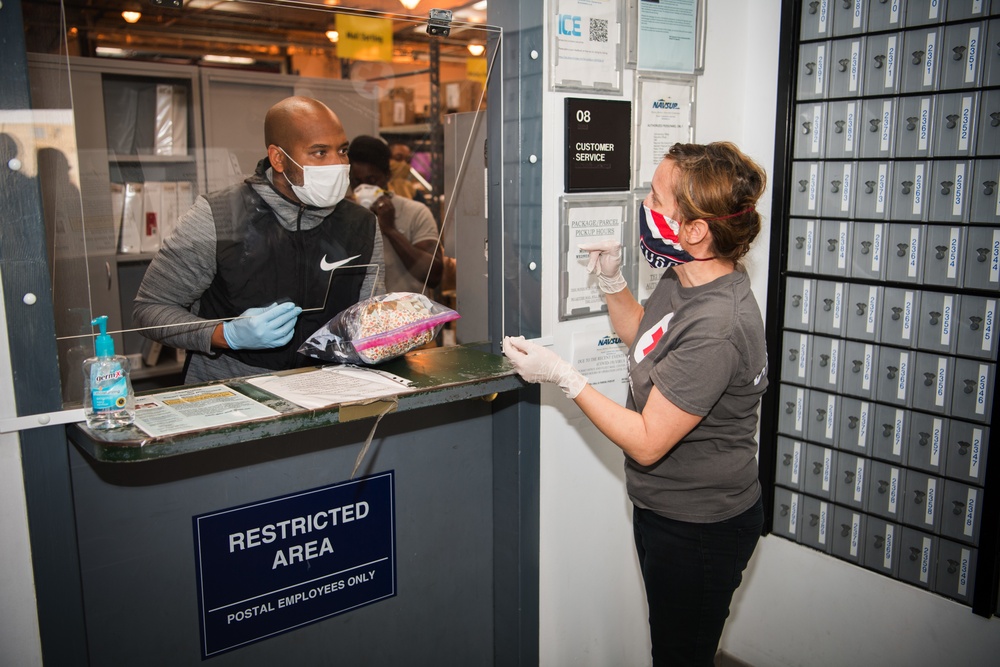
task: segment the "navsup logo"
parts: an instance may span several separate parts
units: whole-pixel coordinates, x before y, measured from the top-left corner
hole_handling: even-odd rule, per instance
[[[606,336],[598,341],[598,347],[609,345],[618,345],[622,344],[622,340],[616,336]]]
[[[669,101],[661,99],[652,102],[652,108],[662,110],[676,110],[680,108],[680,106],[678,102]]]

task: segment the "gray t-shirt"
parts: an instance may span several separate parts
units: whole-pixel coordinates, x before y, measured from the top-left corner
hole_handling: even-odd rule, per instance
[[[625,467],[627,488],[633,504],[676,520],[698,523],[718,522],[738,515],[752,506],[760,494],[756,458],[757,444],[755,438],[758,405],[767,385],[767,361],[762,318],[746,273],[740,269],[704,285],[690,288],[682,287],[674,269],[668,269],[647,302],[643,318],[628,356],[630,391],[627,407],[642,412],[654,384],[665,398],[686,412],[705,418],[662,459],[647,468],[626,457]]]

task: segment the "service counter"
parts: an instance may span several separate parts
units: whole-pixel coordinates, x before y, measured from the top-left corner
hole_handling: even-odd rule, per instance
[[[516,390],[524,385],[504,358],[464,346],[416,351],[379,367],[412,382],[411,391],[369,403],[304,409],[242,380],[224,384],[276,410],[278,416],[154,439],[135,429],[100,435],[79,424],[69,427],[72,490],[79,548],[90,665],[194,665],[208,659],[214,665],[369,665],[510,664],[503,656],[523,619],[510,594],[523,586],[524,571],[538,566],[523,562],[525,493],[536,494],[536,485],[520,478],[525,452],[518,451]],[[385,411],[390,401],[394,409],[379,420],[369,450],[352,480],[351,473],[378,414]]]

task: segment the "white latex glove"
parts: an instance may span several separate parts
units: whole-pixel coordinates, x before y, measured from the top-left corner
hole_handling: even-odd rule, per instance
[[[622,253],[620,242],[611,240],[597,242],[579,245],[579,249],[589,253],[589,262],[587,266],[587,271],[597,275],[599,288],[606,294],[614,294],[628,287],[621,270]]]
[[[507,337],[503,341],[503,352],[514,366],[518,373],[525,381],[534,383],[545,382],[558,384],[570,399],[575,399],[587,384],[586,378],[569,363],[550,350],[525,340],[524,336]]]

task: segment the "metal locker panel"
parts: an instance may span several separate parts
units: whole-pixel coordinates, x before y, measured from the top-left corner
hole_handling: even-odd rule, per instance
[[[968,191],[971,173],[971,162],[963,160],[937,160],[932,165],[932,173],[928,193],[928,221],[940,223],[963,224],[967,221],[969,195]]]
[[[831,555],[855,563],[860,563],[863,557],[866,532],[866,517],[862,512],[838,505],[834,507],[833,524],[830,529],[831,541]]]
[[[800,536],[799,543],[829,553],[831,545],[829,531],[834,505],[827,500],[805,496],[802,507]]]
[[[956,351],[958,355],[975,357],[986,360],[995,360],[997,356],[997,333],[996,329],[997,305],[997,299],[966,294],[959,305],[959,316],[956,323],[957,329]]]
[[[875,377],[878,367],[878,346],[871,343],[866,343],[855,341],[848,341],[845,346],[845,350],[842,363],[842,371],[841,390],[844,395],[866,399],[873,399],[875,394]]]
[[[979,110],[979,93],[975,91],[941,94],[936,97],[934,105],[934,123],[932,131],[932,154],[936,157],[953,157],[974,155],[976,146],[975,133]]]
[[[949,22],[972,18],[983,17],[989,15],[990,11],[990,0],[949,0],[946,12],[946,20]]]
[[[896,108],[894,157],[908,159],[926,157],[930,155],[932,144],[932,135],[935,128],[934,123],[934,109],[935,97],[931,95],[922,95],[917,96],[898,98]]]
[[[897,161],[894,165],[892,176],[893,187],[891,193],[891,219],[898,221],[909,221],[918,222],[926,219],[926,189],[930,174],[928,163],[924,162]]]
[[[966,231],[967,238],[964,256],[964,274],[963,283],[966,288],[996,290],[1000,285],[1000,228],[970,227]]]
[[[950,425],[950,420],[943,417],[914,411],[910,415],[910,420],[905,458],[908,467],[939,475],[944,473]]]
[[[905,31],[903,41],[903,54],[900,60],[900,92],[905,93],[929,93],[937,90],[939,81],[941,34],[939,27],[931,27]]]
[[[829,97],[856,97],[863,94],[863,51],[866,40],[861,36],[836,40],[830,42],[830,58],[828,68],[830,74],[829,87]]]
[[[990,428],[982,425],[952,419],[944,453],[944,474],[949,478],[972,485],[979,486],[984,485]]]
[[[908,405],[911,397],[913,352],[893,347],[879,346],[879,371],[876,377],[876,400],[899,407]],[[878,438],[878,431],[874,434]]]
[[[986,24],[981,22],[945,26],[944,31],[944,42],[941,54],[941,89],[946,90],[979,87],[981,83],[982,63],[981,51],[986,31]]]
[[[892,163],[887,161],[877,162],[857,162],[857,170],[855,178],[855,212],[854,219],[859,220],[886,220],[890,207],[891,175]]]
[[[795,161],[792,167],[792,184],[790,198],[790,215],[801,217],[813,217],[819,214],[822,196],[824,164],[820,162],[805,162]]]
[[[847,283],[817,280],[816,284],[813,329],[815,333],[821,335],[838,337],[843,335],[845,327],[844,307],[847,295]]]
[[[823,391],[836,392],[840,390],[841,361],[844,342],[838,338],[832,338],[818,335],[810,337],[810,352],[808,374],[809,388]]]
[[[860,34],[866,32],[868,19],[868,5],[871,0],[843,0],[832,4],[833,22],[833,35],[837,37]]]
[[[801,45],[799,51],[797,82],[796,92],[798,100],[817,99],[823,99],[827,97],[827,59],[830,47],[828,42],[815,42]]]
[[[1000,49],[997,45],[1000,40],[1000,19],[991,19],[987,25],[987,33],[984,50],[982,54],[983,64],[984,69],[983,76],[983,86],[988,87],[1000,85]],[[996,7],[991,11],[996,14]]]
[[[921,294],[919,310],[917,321],[917,336],[916,343],[918,349],[946,354],[954,354],[957,346],[958,335],[956,327],[960,311],[961,296],[957,294],[932,292],[924,290]]]
[[[900,526],[883,518],[869,515],[866,522],[866,538],[863,556],[863,565],[867,568],[892,577],[896,576],[898,569],[897,543],[899,536]]]
[[[926,237],[923,276],[925,284],[936,285],[957,288],[963,283],[963,269],[962,264],[964,260],[966,244],[964,226],[948,226],[928,225],[926,229]]]
[[[785,328],[807,331],[812,331],[813,304],[815,285],[815,279],[789,276],[786,280],[784,323]]]
[[[797,540],[799,532],[799,523],[800,505],[802,501],[802,495],[798,492],[776,486],[774,494],[774,502],[772,532],[793,540]]]
[[[811,336],[806,333],[785,330],[782,338],[783,342],[780,381],[796,383],[804,385],[808,383],[808,376],[810,360],[810,348]]]
[[[876,32],[884,30],[899,29],[903,27],[903,21],[905,5],[905,0],[890,0],[883,2],[880,0],[869,1],[868,10],[868,32]]]
[[[1000,160],[974,160],[973,186],[969,193],[970,203],[970,224],[989,225],[1000,224],[1000,169]],[[998,104],[997,110],[1000,111],[1000,104]]]
[[[812,389],[809,394],[809,407],[806,426],[806,439],[827,447],[834,447],[837,442],[839,425],[838,404],[838,395]]]
[[[868,509],[869,513],[891,521],[901,521],[903,494],[905,486],[906,471],[900,466],[885,462],[877,461],[872,461],[869,470]]]
[[[862,109],[857,131],[860,145],[858,154],[860,158],[885,159],[893,157],[895,127],[897,116],[895,98],[875,98],[862,101]],[[859,217],[865,217],[859,213]]]
[[[908,410],[899,406],[876,404],[874,419],[872,450],[872,456],[877,459],[901,465],[905,462],[905,447],[908,435]]]
[[[916,318],[919,312],[919,301],[920,293],[915,290],[891,287],[886,287],[883,292],[883,304],[880,334],[880,343],[889,345],[910,347],[916,342]]]
[[[796,108],[796,124],[793,155],[794,159],[821,160],[825,154],[825,142],[827,130],[827,102],[816,102],[799,103]]]
[[[820,225],[819,221],[811,219],[791,218],[789,224],[787,259],[787,269],[791,272],[816,273],[817,263],[815,257],[815,244]]]
[[[899,74],[901,67],[900,60],[903,37],[901,33],[887,33],[889,34],[869,35],[866,39],[863,84],[865,96],[896,95],[899,91]]]
[[[846,309],[846,335],[850,338],[873,342],[879,341],[880,321],[882,313],[882,286],[858,283],[854,283],[849,286],[848,301]]]
[[[834,501],[840,505],[844,505],[862,511],[866,509],[867,487],[867,480],[866,469],[869,463],[865,457],[839,450],[836,461],[837,465],[834,477]]]
[[[936,414],[946,414],[950,407],[953,378],[954,357],[925,352],[916,352],[913,364],[911,405],[915,408]]]
[[[807,0],[803,5],[800,23],[800,40],[805,41],[830,37],[833,33],[833,17],[831,13],[831,7],[835,0]]]
[[[852,218],[854,214],[854,176],[856,165],[852,162],[826,162],[823,168],[824,183],[820,206],[821,217],[828,218]]]
[[[779,391],[779,400],[780,410],[778,424],[779,433],[796,438],[805,438],[805,424],[808,390],[803,388],[781,383]]]
[[[894,223],[889,226],[889,251],[887,255],[885,279],[891,281],[911,283],[921,283],[923,276],[925,229],[923,225]]]
[[[940,519],[940,495],[943,490],[943,480],[935,476],[911,469],[907,471],[904,497],[902,522],[906,525],[932,533],[936,533],[939,529]]]
[[[995,364],[985,361],[957,358],[955,364],[954,380],[952,396],[951,414],[955,418],[987,423],[990,422],[995,380]]]
[[[879,222],[855,222],[852,241],[850,277],[874,280],[881,280],[884,275],[884,264],[885,246],[888,224]]]
[[[804,470],[803,490],[806,494],[830,500],[833,493],[833,482],[832,477],[836,470],[836,451],[831,448],[813,444],[807,444],[806,451],[806,462]]]
[[[829,159],[850,159],[858,155],[860,127],[860,116],[862,104],[861,100],[845,100],[828,102],[825,144],[825,157]]]
[[[803,442],[782,436],[778,436],[777,440],[776,471],[776,484],[797,490],[801,490],[803,482],[803,473],[805,461],[805,450],[806,446]]]
[[[849,257],[851,247],[850,232],[852,224],[846,220],[823,220],[820,227],[821,233],[816,248],[818,263],[818,273],[824,276],[846,277],[849,271],[850,264]]]
[[[938,594],[966,603],[971,603],[974,590],[978,549],[944,539],[939,539],[938,544],[938,558],[933,589]]]
[[[900,531],[899,548],[899,579],[926,589],[931,589],[935,582],[937,559],[937,546],[938,538],[926,532],[903,526]]]
[[[841,402],[840,450],[849,452],[859,456],[868,456],[871,450],[872,432],[872,421],[874,417],[875,404],[868,401],[845,397]]]
[[[976,131],[976,155],[982,157],[1000,155],[1000,90],[995,89],[982,91],[980,95],[979,108]],[[994,172],[992,180],[996,181]]]
[[[942,536],[978,546],[981,518],[982,490],[978,487],[950,479],[945,479],[942,503],[941,527],[940,531]]]
[[[904,26],[910,27],[941,23],[946,17],[945,0],[908,0],[906,8]]]

